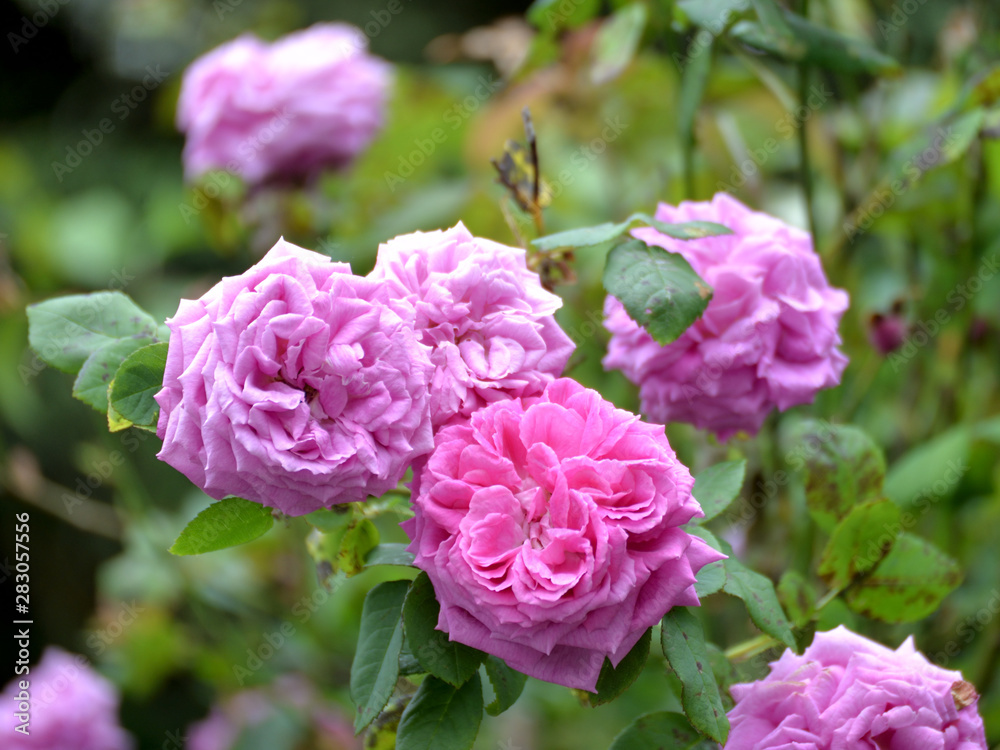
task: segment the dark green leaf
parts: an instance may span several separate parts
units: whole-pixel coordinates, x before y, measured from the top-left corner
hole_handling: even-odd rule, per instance
[[[475,741],[482,718],[483,707],[482,686],[478,674],[474,675],[460,687],[456,688],[432,676],[425,679],[404,712],[398,728],[396,750],[469,750]]]
[[[412,583],[403,608],[403,620],[408,643],[413,653],[426,670],[440,679],[456,687],[463,684],[476,672],[484,657],[483,653],[461,643],[450,641],[447,634],[437,629],[440,607],[435,597],[433,586],[426,572],[421,572]]]
[[[595,17],[599,11],[601,6],[600,0],[574,0],[568,3],[564,0],[535,0],[527,11],[527,20],[541,30],[550,32],[559,30],[563,28],[577,28]]]
[[[617,667],[613,667],[610,661],[606,658],[596,685],[597,693],[587,693],[589,705],[596,706],[610,702],[620,695],[635,682],[645,665],[649,652],[651,640],[651,629],[645,632],[636,644],[630,651],[619,663]]]
[[[724,592],[741,599],[744,603],[752,621],[760,630],[794,649],[796,644],[789,622],[778,600],[774,586],[770,579],[748,568],[732,556],[723,561],[727,576],[726,582],[723,588]]]
[[[746,465],[746,459],[722,462],[709,467],[696,476],[693,490],[693,494],[705,513],[705,519],[696,519],[696,523],[702,523],[716,517],[727,508],[738,495],[744,480]]]
[[[498,716],[509,708],[516,702],[522,691],[527,680],[527,676],[517,671],[512,669],[496,656],[488,655],[484,661],[485,670],[495,696],[494,700],[486,706],[486,711],[493,716]]]
[[[785,11],[772,0],[752,0],[760,25],[762,33],[768,37],[770,48],[778,50],[777,54],[787,60],[800,60],[806,55],[806,48],[801,39],[796,36],[785,17]]]
[[[847,425],[835,425],[815,420],[805,420],[792,431],[793,446],[789,453],[789,464],[805,466],[806,497],[810,513],[820,527],[829,533],[857,504],[881,499],[885,472],[885,462],[882,452],[870,437],[859,428]]]
[[[365,561],[365,567],[369,567],[381,565],[412,566],[415,559],[414,554],[407,551],[407,544],[399,543],[379,543],[369,552]]]
[[[803,575],[793,570],[789,570],[782,575],[777,588],[778,598],[784,610],[796,626],[803,626],[812,618],[817,600],[817,596],[813,587]]]
[[[647,21],[648,11],[644,2],[632,2],[614,13],[600,28],[594,46],[594,60],[591,70],[591,81],[599,85],[615,79],[628,65],[635,55]]]
[[[858,505],[836,526],[824,551],[818,573],[826,578],[831,588],[843,589],[855,578],[870,571],[888,554],[902,528],[900,521],[901,512],[898,506],[890,500],[882,499]]]
[[[628,232],[637,222],[652,227],[673,238],[686,240],[728,234],[732,231],[721,225],[710,222],[691,222],[672,224],[659,221],[644,213],[635,213],[622,222],[612,222],[560,232],[535,239],[531,244],[540,250],[548,251],[566,247],[576,248],[594,246],[615,240]]]
[[[906,532],[898,536],[892,550],[872,572],[855,582],[846,592],[846,601],[854,611],[873,618],[895,623],[916,621],[928,616],[939,607],[943,599],[961,583],[962,573],[957,563],[929,542]]]
[[[718,744],[705,738],[696,731],[682,714],[669,712],[656,712],[639,717],[615,738],[609,750],[718,750]]]
[[[675,340],[700,317],[712,298],[712,290],[696,273],[680,254],[667,252],[661,248],[648,246],[640,240],[631,240],[615,247],[609,253],[603,279],[605,289],[621,301],[631,318],[646,328],[657,342],[667,344]]]
[[[221,549],[249,542],[261,536],[273,526],[273,517],[269,508],[238,497],[229,497],[214,502],[201,512],[186,526],[172,546],[169,551],[176,555],[194,555]]]
[[[362,610],[358,643],[350,674],[350,695],[358,709],[354,725],[355,731],[359,732],[374,720],[387,704],[395,688],[399,670],[399,658],[403,642],[402,607],[409,585],[409,581],[391,581],[378,584],[368,592]]]
[[[123,361],[115,374],[109,393],[109,401],[117,415],[138,427],[146,427],[155,429],[159,408],[154,398],[162,387],[168,345],[164,343],[155,343],[136,350]]]
[[[133,337],[129,338],[114,340],[98,349],[89,356],[80,369],[73,387],[73,396],[91,406],[103,414],[108,411],[108,390],[120,365],[132,352],[154,342],[153,338]]]
[[[712,739],[724,744],[729,733],[729,724],[706,647],[704,632],[700,621],[684,607],[674,607],[662,618],[661,645],[668,664],[680,680],[682,688],[682,704],[686,715],[694,727]]]
[[[65,372],[76,374],[93,353],[116,340],[135,337],[147,343],[157,340],[161,332],[158,322],[139,307],[127,296],[119,292],[97,292],[99,293],[65,296],[28,306],[27,313],[29,324],[29,343],[45,362]]]

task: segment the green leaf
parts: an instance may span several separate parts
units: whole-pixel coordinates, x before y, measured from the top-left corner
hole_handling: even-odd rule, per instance
[[[355,517],[355,506],[351,503],[337,505],[332,509],[321,508],[302,517],[311,525],[320,531],[327,534],[345,528]]]
[[[701,506],[705,514],[704,519],[695,519],[695,523],[703,523],[714,518],[724,511],[739,494],[745,477],[746,459],[722,462],[709,467],[696,476],[693,491],[694,496]]]
[[[648,12],[644,2],[632,2],[617,11],[602,24],[594,44],[594,61],[590,71],[592,82],[597,85],[607,83],[620,75],[634,57],[647,22]]]
[[[802,574],[794,570],[788,570],[781,576],[777,589],[778,598],[784,610],[795,625],[801,627],[811,620],[817,601],[817,596],[815,590]]]
[[[366,518],[360,518],[348,526],[345,530],[341,540],[337,558],[338,567],[349,577],[361,572],[366,566],[366,559],[369,554],[377,545],[379,541],[379,533],[373,522]]]
[[[159,408],[154,397],[162,388],[168,345],[164,343],[155,343],[136,350],[123,361],[114,376],[109,392],[109,401],[116,414],[137,426],[151,427],[155,429]]]
[[[482,718],[483,707],[482,686],[478,674],[474,675],[458,689],[432,676],[425,679],[403,714],[398,728],[396,750],[469,750],[475,741]]]
[[[696,273],[680,254],[667,252],[661,248],[648,246],[640,240],[631,240],[615,247],[609,253],[603,279],[605,289],[621,301],[631,318],[646,328],[656,341],[662,344],[669,344],[683,334],[686,329],[700,317],[712,298],[712,290]]]
[[[529,22],[541,30],[551,32],[566,28],[576,28],[589,21],[597,15],[601,7],[601,0],[575,0],[569,3],[564,0],[535,0],[528,9],[526,14]]]
[[[91,294],[64,296],[28,306],[27,313],[29,324],[29,343],[44,361],[60,370],[76,374],[90,356],[103,347],[120,339],[137,338],[147,343],[157,340],[160,329],[157,321],[139,307],[127,296],[120,292],[100,292]]]
[[[433,586],[426,572],[421,572],[412,583],[403,608],[403,619],[407,641],[414,655],[424,668],[433,675],[456,687],[465,683],[476,672],[484,657],[483,653],[461,643],[450,641],[447,634],[437,629],[440,607],[435,597]]]
[[[403,642],[402,609],[409,585],[409,581],[390,581],[378,584],[369,591],[363,604],[357,648],[351,670],[350,681],[350,691],[351,697],[358,709],[354,724],[355,732],[359,732],[376,718],[387,704],[395,688],[399,671],[399,658]]]
[[[706,646],[703,628],[697,617],[684,607],[674,607],[662,618],[661,645],[669,665],[681,682],[683,710],[693,726],[704,734],[720,743],[725,743],[729,732],[729,724]]]
[[[684,148],[691,149],[695,143],[694,128],[697,113],[705,92],[710,75],[713,55],[714,37],[707,48],[698,50],[699,41],[696,35],[690,43],[690,51],[685,59],[686,64],[682,72],[681,88],[677,110],[677,124],[679,138]]]
[[[214,502],[196,516],[184,529],[169,550],[173,554],[182,556],[200,554],[246,543],[258,538],[268,531],[273,525],[273,517],[270,509],[257,503],[236,497],[229,497]]]
[[[824,551],[819,570],[820,575],[826,578],[832,589],[843,589],[857,577],[870,571],[890,552],[901,530],[901,511],[897,505],[889,500],[882,499],[858,505],[836,526]]]
[[[723,591],[742,600],[753,623],[762,631],[794,649],[796,644],[789,622],[778,600],[774,586],[770,579],[748,568],[733,556],[723,561],[727,576]]]
[[[645,665],[649,652],[651,640],[651,628],[642,635],[637,643],[619,663],[617,667],[612,666],[610,660],[606,658],[596,684],[597,693],[586,693],[590,706],[597,706],[610,702],[620,695],[635,682]]]
[[[122,362],[133,352],[153,342],[152,338],[135,337],[111,341],[93,352],[82,365],[73,386],[73,396],[93,407],[104,415],[108,409],[108,391],[116,373]]]
[[[858,580],[846,591],[845,598],[851,609],[866,616],[892,623],[911,622],[927,617],[939,607],[943,599],[961,583],[962,573],[957,563],[926,540],[904,532],[899,535],[892,550],[872,572]]]
[[[846,425],[835,425],[815,420],[806,420],[793,428],[789,464],[793,466],[805,466],[806,499],[810,514],[820,527],[828,533],[859,503],[881,499],[885,472],[885,461],[881,450],[867,434],[857,427]]]
[[[622,222],[608,222],[597,225],[564,231],[535,239],[531,244],[540,250],[549,251],[567,247],[576,248],[594,246],[615,240],[628,232],[637,222],[652,227],[672,238],[686,240],[728,234],[732,231],[719,224],[701,221],[672,224],[659,221],[644,213],[636,212]]]
[[[752,0],[760,25],[762,34],[766,35],[772,48],[779,50],[779,54],[786,59],[795,60],[801,60],[806,54],[806,47],[793,31],[785,17],[785,11],[772,0]]]
[[[866,73],[876,75],[897,75],[902,69],[897,61],[881,52],[864,40],[848,36],[813,23],[798,15],[783,11],[782,15],[797,43],[790,47],[785,37],[775,34],[763,23],[741,20],[730,29],[730,36],[783,60],[808,63],[827,70],[849,73]]]
[[[951,496],[962,478],[969,470],[968,460],[971,442],[971,431],[968,425],[960,425],[952,428],[917,446],[898,459],[889,470],[885,481],[884,492],[886,496],[895,501],[904,509],[915,507],[925,510],[929,505]]]
[[[714,36],[718,36],[725,26],[748,12],[748,5],[746,0],[678,0],[677,5],[694,24],[709,31]]]
[[[495,696],[494,700],[486,706],[486,711],[492,716],[498,716],[512,706],[520,696],[528,677],[522,673],[512,669],[496,656],[488,655],[484,661],[485,671]]]
[[[712,562],[702,567],[696,575],[695,592],[700,599],[715,593],[722,589],[726,581],[726,574],[723,560]]]
[[[705,738],[694,729],[682,714],[670,712],[656,712],[641,716],[616,736],[609,750],[718,750],[718,744]]]
[[[406,549],[408,545],[403,543],[379,543],[369,552],[365,561],[365,567],[370,567],[380,565],[412,566],[415,559],[415,555]]]

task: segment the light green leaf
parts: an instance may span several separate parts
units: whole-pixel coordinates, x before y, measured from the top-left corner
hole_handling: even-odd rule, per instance
[[[526,15],[529,22],[539,29],[550,33],[565,28],[576,28],[589,21],[597,15],[601,7],[601,0],[574,0],[568,3],[564,0],[535,0],[528,9]]]
[[[396,686],[399,672],[399,659],[403,641],[402,608],[409,585],[409,581],[391,581],[378,584],[368,592],[362,610],[358,643],[350,674],[350,691],[351,697],[358,709],[354,725],[355,731],[359,732],[374,720],[386,706]]]
[[[118,369],[125,358],[138,349],[155,342],[153,338],[134,337],[111,341],[95,351],[89,356],[80,369],[73,386],[73,396],[93,407],[104,415],[108,409],[108,391]]]
[[[782,575],[777,588],[778,598],[784,610],[795,625],[801,627],[811,620],[817,601],[817,596],[813,587],[802,574],[794,570],[788,570]]]
[[[944,598],[960,584],[963,576],[958,564],[928,541],[904,532],[899,535],[892,550],[872,572],[856,581],[846,592],[845,598],[851,609],[866,616],[892,623],[910,622],[922,619],[937,610]]]
[[[703,523],[714,518],[724,511],[739,494],[745,477],[746,459],[722,462],[709,467],[698,474],[695,478],[693,494],[705,513],[705,519],[695,519],[695,523]]]
[[[258,538],[268,531],[273,525],[273,517],[269,508],[238,497],[229,497],[214,502],[196,516],[185,528],[169,550],[173,554],[181,556],[200,554],[246,543]]]
[[[426,572],[421,572],[413,582],[407,595],[403,610],[404,629],[409,647],[422,666],[433,675],[456,687],[462,685],[476,672],[484,657],[483,653],[466,645],[449,640],[448,634],[436,629],[440,608],[431,582]]]
[[[137,426],[146,427],[155,429],[159,411],[159,407],[154,398],[162,387],[168,347],[167,343],[155,343],[136,350],[123,361],[116,372],[109,390],[109,401],[116,414]]]
[[[670,712],[656,712],[641,716],[616,736],[609,750],[718,750],[719,745],[699,734],[682,714]]]
[[[723,591],[742,600],[753,623],[763,632],[773,637],[793,649],[797,647],[790,624],[778,600],[774,586],[770,579],[748,568],[734,557],[731,556],[724,561],[727,577]]]
[[[703,628],[697,617],[684,607],[674,607],[662,618],[661,645],[668,664],[680,680],[682,688],[682,703],[684,711],[693,726],[704,734],[720,743],[725,743],[729,732],[729,724],[706,646]]]
[[[76,374],[92,354],[103,347],[117,340],[135,337],[147,343],[157,338],[159,327],[157,321],[139,307],[127,296],[120,292],[100,292],[91,294],[63,296],[28,306],[27,313],[29,324],[29,343],[45,362],[65,372]]]
[[[644,213],[635,213],[622,222],[608,222],[597,225],[564,231],[535,239],[531,244],[540,250],[548,251],[566,247],[576,248],[594,246],[615,240],[628,232],[638,223],[654,227],[660,232],[676,239],[689,240],[732,233],[729,229],[719,224],[708,222],[691,222],[672,224],[659,221]]]
[[[901,530],[901,511],[897,505],[889,500],[882,499],[858,505],[836,526],[824,551],[818,573],[826,578],[832,589],[843,589],[857,577],[870,571],[890,552]]]
[[[512,706],[520,696],[527,680],[527,676],[517,671],[512,669],[496,656],[488,655],[484,661],[485,671],[495,696],[494,700],[486,706],[486,711],[493,716],[498,716]]]
[[[416,556],[411,552],[407,552],[407,544],[399,543],[379,543],[369,552],[365,561],[365,567],[370,567],[380,565],[412,566]]]
[[[403,714],[398,728],[396,750],[469,750],[475,741],[482,718],[483,708],[482,684],[477,673],[458,689],[431,675],[425,679]]]
[[[931,504],[951,496],[962,478],[969,469],[968,459],[971,441],[971,431],[968,425],[960,425],[945,431],[928,441],[913,448],[893,463],[886,476],[884,494],[905,509],[923,506],[924,511]]]
[[[662,344],[669,344],[683,334],[702,314],[712,298],[712,290],[697,274],[680,254],[667,252],[661,248],[648,246],[640,240],[631,240],[615,247],[609,253],[603,279],[605,289],[621,301],[631,318],[646,328],[655,340]]]
[[[594,45],[594,60],[591,70],[591,79],[594,84],[599,85],[609,82],[620,75],[634,57],[646,25],[648,14],[646,4],[642,2],[633,2],[616,11],[601,27]]]

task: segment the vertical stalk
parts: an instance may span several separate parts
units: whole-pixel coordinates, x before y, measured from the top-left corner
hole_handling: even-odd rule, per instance
[[[809,229],[813,237],[814,246],[818,246],[818,240],[816,223],[814,211],[814,194],[808,135],[808,119],[800,125],[798,132],[798,141],[800,153],[800,172]],[[809,93],[809,84],[811,69],[809,64],[803,62],[798,65],[798,98],[800,106],[806,107]],[[804,17],[808,16],[809,0],[800,0],[800,14]]]

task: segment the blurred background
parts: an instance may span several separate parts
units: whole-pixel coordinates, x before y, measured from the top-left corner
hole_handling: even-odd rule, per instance
[[[726,189],[750,205],[813,231],[830,281],[852,295],[841,330],[851,364],[840,387],[822,394],[815,405],[772,417],[760,436],[719,445],[682,424],[668,427],[670,440],[693,471],[728,457],[747,456],[751,466],[742,494],[767,496],[762,510],[719,530],[740,541],[754,566],[777,580],[790,568],[809,575],[822,544],[787,545],[801,521],[801,482],[771,483],[793,446],[794,423],[805,415],[861,426],[884,448],[891,469],[886,493],[906,507],[922,507],[914,528],[962,563],[966,582],[932,618],[908,625],[880,625],[831,605],[819,628],[843,623],[893,646],[913,632],[922,651],[977,684],[991,743],[1000,742],[1000,393],[1000,9],[991,1],[812,0],[805,10],[812,22],[862,40],[899,63],[854,67],[817,59],[805,71],[727,33],[724,9],[740,3],[571,1],[531,3],[401,0],[402,13],[388,14],[385,0],[326,2],[303,0],[2,0],[0,9],[0,432],[0,573],[7,597],[15,513],[31,513],[33,656],[50,643],[84,655],[123,690],[122,721],[144,748],[161,748],[227,696],[295,674],[349,722],[347,682],[364,592],[388,573],[369,571],[325,589],[303,543],[309,527],[295,519],[247,546],[184,559],[165,551],[184,526],[209,500],[155,457],[159,440],[138,431],[110,434],[101,416],[70,396],[71,377],[46,367],[27,346],[26,305],[58,294],[120,288],[161,319],[173,314],[179,297],[197,297],[223,275],[242,272],[281,236],[368,272],[379,243],[401,233],[450,227],[461,219],[474,234],[515,245],[533,237],[531,223],[506,196],[491,165],[509,138],[523,139],[521,110],[530,107],[537,133],[541,170],[554,197],[544,216],[548,232],[607,221]],[[386,127],[352,167],[303,187],[250,192],[237,182],[184,184],[174,113],[183,69],[197,56],[249,30],[268,40],[322,20],[345,20],[363,28],[373,52],[396,64],[395,85]],[[621,701],[585,711],[570,691],[532,680],[515,709],[484,723],[476,748],[601,748],[642,711],[678,708],[661,660],[655,658]],[[567,304],[558,317],[578,345],[569,374],[626,409],[638,409],[636,388],[599,364],[608,336],[600,325],[602,248],[590,248],[572,260],[577,281],[556,286]],[[305,736],[301,709],[284,707],[266,731],[239,748],[351,747]],[[707,604],[710,636],[727,646],[754,634],[738,603],[714,596]],[[268,659],[260,648],[290,623],[292,632]],[[381,530],[385,541],[406,541],[389,517]],[[114,124],[96,143],[87,136],[106,117]],[[745,665],[747,678],[765,670],[758,659]]]

